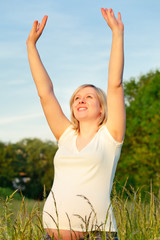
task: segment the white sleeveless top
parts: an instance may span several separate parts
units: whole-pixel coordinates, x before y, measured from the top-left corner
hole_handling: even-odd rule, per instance
[[[70,125],[59,139],[59,148],[54,159],[55,173],[53,185],[50,193],[45,203],[43,211],[43,222],[44,228],[48,228],[57,229],[56,223],[58,224],[58,228],[64,230],[70,230],[70,226],[75,231],[85,231],[86,227],[84,221],[90,218],[88,231],[96,230],[97,226],[101,226],[100,230],[111,231],[117,231],[116,223],[110,201],[110,194],[112,189],[113,181],[122,146],[122,143],[116,142],[110,134],[106,126],[104,125],[99,130],[89,144],[80,151],[79,152],[76,146],[76,141],[77,135]]]

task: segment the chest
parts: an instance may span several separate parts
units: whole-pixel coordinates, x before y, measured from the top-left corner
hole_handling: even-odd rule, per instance
[[[85,148],[91,143],[92,143],[93,140],[94,142],[94,136],[93,136],[86,138],[82,138],[82,137],[78,135],[75,139],[75,143],[76,147],[79,152],[83,150]]]
[[[67,169],[73,171],[73,169],[80,171],[80,169],[88,169],[95,168],[95,166],[98,170],[100,166],[106,167],[107,163],[108,162],[110,158],[109,153],[110,155],[109,146],[103,138],[96,135],[96,136],[91,139],[86,139],[86,141],[82,141],[82,139],[78,139],[77,136],[73,136],[66,141],[64,145],[63,143],[59,148],[55,156],[54,161],[55,168],[62,168]]]

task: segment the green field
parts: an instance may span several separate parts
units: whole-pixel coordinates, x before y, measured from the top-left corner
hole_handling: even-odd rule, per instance
[[[142,202],[142,197],[141,190],[134,191],[133,188],[130,192],[124,187],[121,192],[118,193],[117,194],[113,188],[113,193],[112,202],[117,223],[118,227],[118,236],[120,240],[156,240],[160,239],[160,198],[155,196],[152,191],[146,194]],[[43,239],[44,232],[42,224],[42,212],[44,201],[39,202],[37,201],[26,199],[21,196],[21,201],[16,195],[16,193],[4,198],[1,197],[0,206],[0,240],[9,240],[7,239],[16,240],[28,240],[32,239],[39,240]],[[14,195],[17,199],[14,199]]]

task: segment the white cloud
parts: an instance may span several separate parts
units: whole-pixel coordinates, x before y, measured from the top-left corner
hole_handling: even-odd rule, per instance
[[[1,117],[0,121],[0,125],[4,125],[9,124],[15,122],[26,120],[31,119],[39,118],[43,116],[45,116],[41,113],[37,113],[33,114],[25,115],[18,116],[2,117]]]

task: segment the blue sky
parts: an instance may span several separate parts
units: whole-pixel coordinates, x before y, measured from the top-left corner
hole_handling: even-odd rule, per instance
[[[55,140],[45,120],[31,75],[28,62],[26,48],[26,40],[32,26],[34,20],[41,20],[44,15],[48,15],[48,21],[44,32],[37,45],[39,51],[43,62],[53,82],[56,95],[67,117],[70,117],[69,100],[72,93],[78,86],[84,83],[91,83],[104,89],[107,89],[107,82],[108,66],[111,43],[111,32],[101,15],[101,7],[113,8],[116,15],[120,10],[125,28],[125,58],[124,81],[128,80],[132,77],[137,77],[151,70],[155,70],[160,68],[160,32],[159,28],[160,22],[160,0],[114,0],[110,1],[102,0],[62,0],[58,1],[52,0],[41,1],[33,0],[8,0],[1,2],[0,41],[0,141],[5,142],[16,142],[24,138],[32,138],[36,137],[45,140]]]

